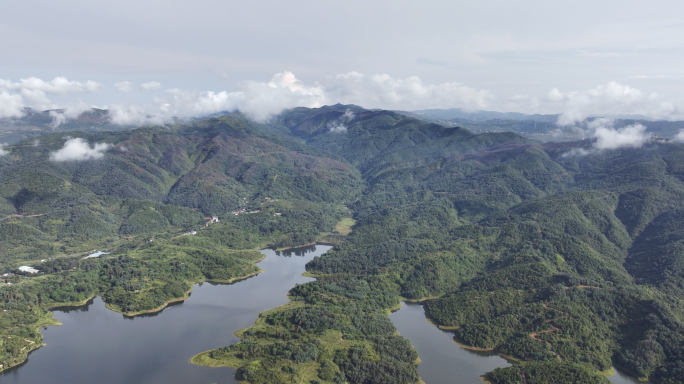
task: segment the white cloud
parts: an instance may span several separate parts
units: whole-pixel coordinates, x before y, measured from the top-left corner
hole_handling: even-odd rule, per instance
[[[67,120],[63,113],[58,112],[53,110],[49,112],[49,116],[53,119],[52,120],[51,126],[54,128],[66,122]]]
[[[115,89],[120,92],[126,93],[132,90],[132,83],[128,81],[123,81],[114,84]]]
[[[76,119],[83,113],[91,110],[93,108],[79,100],[77,102],[59,109],[50,111],[49,115],[52,119],[51,126],[54,128],[62,124],[71,119]]]
[[[160,88],[161,88],[161,83],[155,81],[151,81],[151,82],[144,83],[140,85],[140,89],[144,91],[149,91],[156,90]]]
[[[346,125],[354,119],[355,115],[350,109],[347,109],[343,115],[337,120],[329,122],[326,126],[329,128],[329,132],[338,133],[343,133],[347,132],[347,127]]]
[[[670,119],[681,118],[684,114],[684,103],[664,100],[661,96],[655,93],[648,93],[633,87],[615,82],[610,82],[584,91],[577,91],[563,92],[557,88],[552,88],[544,97],[532,97],[528,95],[519,95],[509,98],[507,105],[508,109],[528,113],[541,113],[560,114],[557,124],[563,126],[570,126],[580,123],[591,116],[632,115],[643,115],[658,119]]]
[[[684,142],[684,129],[681,129],[678,134],[674,137],[674,140],[680,142]]]
[[[32,91],[40,91],[45,93],[60,94],[94,92],[102,85],[93,81],[80,82],[76,81],[70,81],[64,77],[57,77],[50,81],[45,81],[35,77],[31,77],[26,79],[22,79],[18,82],[13,82],[9,80],[0,79],[0,89],[4,89],[8,91],[21,91],[25,90]]]
[[[0,156],[4,156],[8,154],[8,151],[3,148],[8,145],[6,144],[8,143],[0,143]]]
[[[645,133],[646,127],[641,124],[636,124],[617,129],[613,125],[613,119],[600,118],[594,120],[588,124],[589,128],[594,130],[592,135],[596,140],[593,146],[599,150],[609,150],[628,147],[637,148],[642,146],[651,139]]]
[[[340,122],[338,121],[328,122],[327,127],[328,127],[330,132],[337,133],[342,133],[347,132],[347,127]]]
[[[19,117],[23,116],[23,110],[24,106],[23,101],[21,95],[10,94],[3,90],[0,93],[0,118],[13,117]]]
[[[95,144],[91,147],[86,140],[79,138],[72,138],[67,140],[62,148],[50,154],[50,160],[59,162],[64,161],[80,161],[92,159],[99,159],[104,157],[104,152],[112,146],[106,143],[99,143]]]
[[[263,83],[251,81],[244,84],[241,91],[235,94],[238,109],[258,121],[263,121],[281,112],[285,109],[301,106],[314,108],[327,104],[329,100],[323,87],[317,83],[306,85],[299,81],[292,72],[286,71],[274,75],[269,83]]]
[[[591,115],[604,114],[627,114],[642,113],[635,110],[644,111],[645,104],[652,104],[656,96],[655,94],[645,94],[638,89],[620,84],[616,82],[609,82],[608,84],[599,86],[584,92],[573,92],[563,93],[555,88],[549,93],[549,99],[553,101],[559,101],[565,104],[563,112],[559,118],[558,125],[570,125],[582,121],[587,117]]]
[[[405,79],[394,78],[386,74],[381,74],[369,76],[356,72],[351,72],[337,75],[334,83],[326,88],[328,96],[336,102],[358,104],[368,108],[402,109],[409,110],[431,108],[450,108],[481,109],[487,107],[494,97],[489,91],[475,89],[457,82],[451,82],[436,84],[425,84],[418,76],[412,76]]]
[[[38,110],[56,110],[65,109],[65,111],[57,111],[50,114],[53,119],[53,126],[63,123],[66,118],[75,118],[90,107],[78,99],[75,103],[59,104],[54,102],[48,98],[48,94],[64,95],[69,94],[95,92],[100,87],[99,83],[92,81],[81,82],[71,81],[64,77],[57,77],[49,82],[33,77],[16,82],[0,79],[0,117],[23,117],[23,108],[29,107]]]
[[[168,117],[158,114],[153,114],[148,111],[154,109],[153,107],[147,106],[126,105],[120,104],[110,105],[108,109],[110,120],[113,124],[124,125],[134,125],[138,126],[149,125],[162,125],[171,121]]]
[[[146,104],[113,103],[108,107],[112,123],[126,125],[159,125],[190,117],[197,117],[218,112],[239,110],[257,121],[265,121],[286,109],[297,107],[318,107],[337,103],[354,104],[369,108],[412,110],[430,108],[488,109],[496,97],[486,89],[477,89],[458,82],[426,83],[416,76],[399,79],[385,74],[367,75],[354,71],[336,75],[319,82],[303,82],[290,71],[276,73],[268,82],[250,81],[243,82],[233,91],[207,91],[172,89],[158,93]],[[615,82],[610,82],[590,89],[578,91],[562,91],[555,87],[544,95],[525,94],[512,96],[506,101],[508,110],[530,113],[546,113],[561,114],[557,124],[564,127],[580,124],[588,117],[630,114],[640,114],[655,118],[671,119],[684,115],[684,103],[664,100],[660,95]],[[15,82],[0,79],[0,117],[17,117],[22,115],[22,108],[29,107],[39,110],[52,110],[53,125],[57,126],[92,108],[80,100],[55,102],[48,95],[57,93],[89,92],[98,88],[100,84],[92,81],[80,82],[59,78],[49,81],[30,78]],[[134,85],[127,81],[114,84],[118,91],[132,90]],[[140,89],[158,89],[162,85],[156,81],[141,84]]]
[[[612,150],[622,148],[639,148],[651,140],[650,136],[645,133],[646,127],[641,124],[635,124],[620,128],[614,128],[614,119],[608,118],[598,118],[585,123],[586,128],[584,129],[583,134],[594,139],[591,150],[587,150],[580,148],[574,148],[561,157],[582,156],[606,150]],[[573,128],[580,130],[583,128],[577,127]],[[684,135],[681,136],[684,140]]]
[[[305,85],[301,82],[290,72],[276,73],[268,83],[251,81],[243,83],[238,91],[231,92],[195,91],[176,89],[169,89],[166,96],[161,96],[154,99],[152,104],[143,106],[129,105],[113,105],[109,109],[113,124],[120,124],[144,125],[149,124],[164,124],[172,121],[174,117],[182,118],[193,116],[200,116],[218,112],[240,110],[248,116],[258,121],[264,121],[281,112],[285,109],[301,106],[308,107],[319,107],[325,104],[328,100],[322,87],[317,84],[310,86]]]
[[[425,84],[417,77],[410,77],[404,80],[393,78],[385,74],[368,77],[358,72],[351,72],[337,75],[332,82],[322,84],[318,83],[304,84],[291,72],[276,73],[268,83],[251,81],[244,83],[237,92],[191,92],[174,89],[168,91],[174,98],[160,108],[176,116],[197,115],[237,109],[258,121],[264,121],[286,109],[301,106],[311,108],[333,103],[356,104],[369,108],[402,109],[441,108],[485,108],[493,97],[487,90],[477,90],[459,83]]]

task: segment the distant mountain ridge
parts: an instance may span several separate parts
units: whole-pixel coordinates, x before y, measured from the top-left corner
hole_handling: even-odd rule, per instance
[[[463,119],[473,121],[502,120],[518,120],[522,121],[527,120],[541,122],[556,122],[560,114],[527,114],[515,112],[502,112],[481,110],[473,111],[460,108],[451,108],[449,109],[430,109],[410,111],[412,113],[430,119],[441,119],[445,120],[456,119]],[[624,114],[620,115],[593,115],[589,117],[606,117],[618,119],[635,120],[654,121],[656,120],[643,115],[635,115]]]
[[[447,120],[454,119],[463,119],[473,121],[502,120],[528,120],[542,122],[556,122],[560,115],[556,114],[549,115],[533,114],[527,114],[515,112],[501,112],[480,110],[476,111],[471,111],[460,108],[451,108],[449,109],[430,109],[410,111],[410,113],[426,118],[431,119]]]

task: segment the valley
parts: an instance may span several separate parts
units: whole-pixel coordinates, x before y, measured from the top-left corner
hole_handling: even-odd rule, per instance
[[[286,382],[294,377],[320,383],[416,383],[423,378],[419,344],[398,334],[390,313],[407,300],[420,300],[429,321],[452,332],[459,344],[508,357],[511,363],[484,364],[482,370],[462,382],[474,382],[479,374],[494,384],[531,383],[608,383],[604,373],[615,367],[658,384],[684,381],[684,264],[681,221],[684,210],[684,145],[670,140],[650,140],[641,147],[598,151],[591,140],[544,142],[512,132],[473,132],[385,110],[367,110],[351,104],[287,110],[268,123],[254,123],[237,112],[185,124],[96,133],[53,133],[4,147],[9,153],[0,158],[0,273],[10,273],[0,287],[0,363],[6,369],[23,363],[32,349],[18,341],[45,342],[38,330],[53,307],[100,296],[110,310],[130,315],[157,310],[173,300],[184,298],[195,283],[233,281],[259,272],[260,248],[281,249],[319,242],[333,244],[332,250],[306,260],[306,279],[288,288],[290,303],[255,316],[222,345],[212,344],[185,357],[201,365],[235,367],[235,379],[252,383]],[[108,145],[102,157],[78,161],[55,161],[53,154],[74,138]],[[37,275],[16,271],[22,264],[37,268]],[[94,248],[111,254],[84,259]]]

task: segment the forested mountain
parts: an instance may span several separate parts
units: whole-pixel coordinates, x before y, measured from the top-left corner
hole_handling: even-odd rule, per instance
[[[447,128],[388,111],[362,111],[353,107],[335,106],[316,110],[296,109],[279,116],[278,122],[308,144],[341,155],[361,171],[368,187],[352,207],[357,223],[347,240],[306,267],[317,279],[290,292],[295,300],[306,304],[243,333],[243,343],[214,354],[214,362],[237,357],[245,364],[239,375],[252,382],[269,382],[281,377],[267,363],[254,370],[253,360],[270,356],[266,350],[244,355],[239,348],[246,342],[261,345],[303,339],[313,341],[332,329],[364,342],[368,350],[380,351],[381,333],[350,322],[327,322],[326,318],[350,319],[379,315],[397,304],[399,297],[422,300],[431,319],[437,324],[456,328],[456,340],[464,345],[493,350],[519,359],[539,363],[495,370],[489,377],[494,383],[550,382],[607,382],[597,373],[618,365],[638,376],[661,382],[684,381],[684,303],[680,219],[684,190],[683,179],[684,145],[657,139],[640,148],[623,149],[572,156],[574,148],[591,149],[591,141],[540,144],[512,133],[473,134],[461,128]],[[386,382],[411,382],[411,373],[390,360],[366,360],[350,350],[326,357],[326,365],[334,364],[337,382],[379,382],[385,369],[402,373]],[[395,345],[400,356],[410,356],[409,350]]]
[[[90,134],[82,132],[56,133],[42,136],[37,144],[31,139],[3,148],[8,153],[0,158],[0,274],[10,274],[0,278],[3,310],[0,314],[0,363],[6,369],[23,361],[29,351],[41,345],[37,326],[46,322],[46,310],[59,303],[78,302],[102,294],[110,308],[131,314],[163,307],[168,300],[185,297],[193,281],[228,281],[259,272],[253,263],[262,256],[253,250],[266,246],[288,247],[311,243],[333,227],[347,210],[343,205],[356,200],[362,182],[357,171],[342,159],[294,141],[265,135],[240,116],[226,116],[189,125]],[[93,249],[107,250],[111,255],[84,259]],[[32,274],[16,271],[20,265],[31,265],[41,272]],[[231,211],[244,211],[238,217]],[[183,235],[188,230],[197,235]]]
[[[55,132],[64,132],[78,130],[93,133],[108,131],[116,131],[130,129],[134,126],[124,126],[111,123],[108,111],[94,108],[81,114],[76,118],[68,119],[63,116],[64,110],[54,110],[38,111],[27,107],[23,109],[23,116],[19,117],[8,117],[0,118],[0,143],[6,143],[13,144],[28,138],[36,138],[43,135]]]
[[[599,372],[618,365],[634,375],[663,383],[684,382],[684,238],[681,221],[684,216],[684,144],[655,139],[638,148],[597,151],[590,140],[547,144],[509,132],[474,133],[460,127],[447,127],[400,113],[339,105],[314,109],[297,108],[286,111],[267,124],[253,124],[237,113],[188,125],[92,135],[69,133],[92,142],[112,145],[103,158],[77,162],[52,162],[48,155],[65,145],[64,134],[45,136],[38,147],[25,140],[0,159],[0,195],[5,216],[20,215],[0,222],[0,235],[17,243],[1,257],[6,268],[26,259],[62,255],[82,245],[111,243],[118,256],[96,261],[76,261],[76,272],[26,278],[1,291],[6,309],[40,304],[44,311],[54,299],[39,295],[38,279],[64,281],[64,293],[88,280],[84,293],[102,292],[115,309],[130,311],[153,308],[142,299],[133,300],[126,293],[140,282],[140,269],[165,271],[159,282],[211,279],[212,272],[229,278],[250,272],[250,253],[241,250],[268,244],[280,246],[313,242],[349,210],[357,222],[347,238],[337,237],[334,250],[310,262],[306,270],[318,280],[291,289],[291,303],[262,315],[254,327],[240,331],[241,343],[200,354],[193,359],[195,363],[238,367],[238,379],[256,383],[290,382],[314,361],[319,383],[417,383],[416,352],[405,339],[397,335],[386,314],[403,299],[421,300],[432,322],[455,330],[455,338],[461,345],[497,351],[523,363],[487,374],[492,383],[529,383],[608,382]],[[259,214],[234,216],[192,236],[175,237],[162,234],[191,228],[204,217],[242,208],[264,210]],[[171,249],[185,261],[219,253],[213,264],[191,262],[197,269],[180,276],[176,265],[154,257]],[[37,339],[35,328],[19,326],[2,312],[3,330],[22,329]],[[150,237],[157,230],[159,241],[138,243],[129,236]],[[126,264],[123,281],[105,273]],[[106,228],[95,231],[72,224],[89,217],[86,228]],[[202,253],[189,251],[195,247],[216,250]],[[281,216],[272,216],[275,210],[290,209]]]

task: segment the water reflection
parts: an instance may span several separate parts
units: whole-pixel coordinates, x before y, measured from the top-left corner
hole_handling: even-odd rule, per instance
[[[320,245],[277,253],[271,249],[262,251],[267,257],[258,264],[265,272],[233,284],[198,284],[194,286],[191,298],[185,301],[173,303],[162,311],[144,316],[126,317],[107,309],[100,297],[91,300],[83,306],[54,309],[55,317],[64,325],[43,330],[45,346],[31,353],[27,363],[1,373],[0,380],[3,384],[35,384],[89,383],[110,384],[148,383],[180,384],[235,383],[233,369],[201,367],[189,364],[189,359],[196,353],[238,342],[233,332],[252,325],[260,312],[282,305],[288,301],[286,294],[297,283],[301,284],[313,279],[301,276],[308,261],[332,248]]]
[[[291,257],[294,256],[304,257],[307,253],[316,252],[317,245],[310,245],[296,248],[291,248],[279,251],[274,251],[277,256]],[[330,249],[331,247],[327,248]]]

